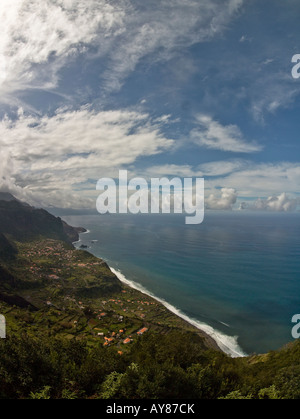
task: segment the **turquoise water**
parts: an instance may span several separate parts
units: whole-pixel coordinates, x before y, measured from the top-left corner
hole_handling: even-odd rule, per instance
[[[293,339],[291,335],[292,324],[291,319],[293,315],[300,312],[300,214],[246,213],[210,213],[205,214],[204,222],[199,225],[185,225],[183,215],[128,215],[62,216],[70,225],[86,227],[90,231],[80,236],[81,242],[76,245],[86,244],[94,255],[104,258],[117,273],[140,285],[152,294],[162,299],[193,321],[210,326],[207,331],[217,333],[217,338],[238,354],[262,353],[273,349],[277,349]]]

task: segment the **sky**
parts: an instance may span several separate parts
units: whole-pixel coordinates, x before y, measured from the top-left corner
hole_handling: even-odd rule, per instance
[[[0,191],[10,192],[20,199],[37,206],[75,209],[94,208],[97,196],[96,186],[98,179],[105,177],[117,178],[119,170],[128,170],[129,177],[203,177],[205,181],[205,205],[207,209],[234,210],[299,211],[300,157],[300,79],[292,76],[292,57],[300,52],[300,4],[298,0],[151,0],[144,1],[132,0],[0,0]]]

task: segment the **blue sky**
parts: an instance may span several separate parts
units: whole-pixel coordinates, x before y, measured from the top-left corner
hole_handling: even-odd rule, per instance
[[[131,0],[44,0],[0,0],[0,152],[1,156],[0,188],[36,205],[66,208],[94,208],[96,196],[96,181],[102,177],[117,177],[119,169],[128,169],[130,176],[154,177],[165,176],[205,177],[206,207],[210,209],[253,209],[283,211],[297,210],[299,203],[300,167],[299,163],[300,103],[300,80],[292,77],[292,57],[300,52],[299,1],[259,0],[165,0],[144,2]]]

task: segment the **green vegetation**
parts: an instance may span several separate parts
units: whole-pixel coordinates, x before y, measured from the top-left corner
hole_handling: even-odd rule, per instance
[[[78,240],[78,232],[86,231],[81,228],[77,229],[69,226],[58,217],[53,216],[43,209],[37,209],[14,199],[8,201],[2,200],[0,194],[0,253],[1,255],[2,240],[1,233],[17,240],[27,240],[36,238],[40,236],[66,241],[70,243],[74,241]]]
[[[7,323],[7,339],[0,340],[0,398],[147,398],[256,399],[300,398],[300,343],[296,342],[277,352],[238,359],[233,359],[215,349],[211,341],[199,331],[165,309],[161,304],[149,297],[120,283],[104,262],[84,251],[76,250],[66,243],[49,239],[28,242],[14,242],[18,253],[13,262],[2,262],[1,275],[0,312],[5,315]]]
[[[263,399],[300,398],[300,371],[299,367],[300,347],[299,341],[280,351],[263,357],[232,359],[216,351],[199,351],[197,342],[187,341],[184,333],[174,331],[167,335],[148,334],[138,339],[131,346],[129,351],[120,356],[115,347],[89,346],[86,339],[81,340],[42,336],[34,337],[24,333],[19,336],[11,334],[8,339],[0,342],[1,357],[0,362],[0,397],[5,398],[135,398],[190,398],[213,399],[219,398],[232,399]]]
[[[82,250],[77,250],[65,240],[55,237],[48,237],[47,214],[42,213],[44,224],[41,233],[27,236],[22,231],[20,222],[17,234],[0,233],[0,313],[6,317],[7,339],[0,339],[0,398],[22,398],[45,399],[53,398],[152,399],[166,398],[171,399],[265,399],[300,398],[300,342],[296,341],[277,351],[243,358],[233,359],[221,352],[213,341],[205,334],[176,316],[155,300],[121,283],[110,270],[105,262]],[[61,220],[55,221],[50,215],[50,225],[62,225]],[[10,223],[8,210],[5,222]],[[69,227],[63,229],[70,232],[73,228]],[[31,217],[33,211],[26,209]],[[18,205],[14,202],[8,205]]]

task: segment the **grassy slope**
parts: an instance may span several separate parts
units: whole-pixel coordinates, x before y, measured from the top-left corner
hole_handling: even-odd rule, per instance
[[[105,337],[114,339],[109,342],[109,346],[124,346],[123,342],[127,337],[133,341],[138,337],[137,332],[143,328],[147,328],[146,333],[156,333],[165,334],[177,329],[187,333],[196,333],[200,338],[199,343],[202,348],[217,348],[210,338],[170,312],[161,304],[152,298],[126,286],[119,281],[104,262],[85,251],[75,249],[71,246],[63,242],[49,239],[41,239],[25,243],[15,243],[19,253],[13,261],[2,263],[2,270],[8,274],[0,281],[0,301],[0,312],[6,316],[7,322],[7,333],[20,331],[20,328],[30,334],[47,333],[78,339],[87,338],[91,344],[103,344],[107,341]],[[3,296],[10,297],[10,304],[4,301]],[[24,308],[24,301],[28,303],[28,309]],[[20,296],[23,300],[23,304],[19,304]]]
[[[169,311],[155,300],[121,283],[109,269],[106,263],[85,251],[75,249],[64,241],[39,237],[30,241],[14,242],[10,256],[0,259],[0,313],[6,317],[8,339],[0,341],[3,357],[0,361],[0,396],[25,397],[32,391],[45,387],[45,383],[55,381],[52,370],[40,372],[40,363],[45,362],[46,356],[34,366],[32,358],[38,358],[43,351],[51,354],[51,369],[59,356],[59,348],[53,356],[51,345],[60,340],[59,346],[64,346],[73,354],[65,361],[67,365],[79,356],[78,349],[73,353],[77,343],[82,345],[82,359],[74,378],[68,382],[76,384],[77,397],[84,392],[85,396],[102,397],[140,398],[193,396],[199,398],[300,398],[300,344],[296,342],[279,351],[240,359],[232,359],[216,350],[214,342],[204,334]],[[53,397],[64,398],[66,388],[56,390]],[[29,360],[19,352],[27,345],[26,353],[35,350]],[[92,364],[86,348],[93,351],[99,351]],[[23,369],[30,378],[26,386]],[[137,332],[146,327],[145,333],[140,337]],[[103,372],[106,356],[107,370]],[[33,372],[34,368],[38,369],[36,378]],[[63,362],[58,370],[65,368]],[[13,374],[14,365],[19,365]],[[117,353],[121,361],[114,358]],[[123,343],[126,338],[131,343]],[[47,396],[42,392],[41,397]],[[133,372],[131,365],[135,365]]]

